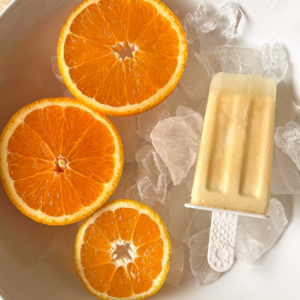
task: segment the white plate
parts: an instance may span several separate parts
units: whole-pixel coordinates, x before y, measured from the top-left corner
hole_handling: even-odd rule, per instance
[[[0,295],[6,300],[91,300],[95,298],[86,291],[76,274],[73,261],[75,236],[78,228],[77,224],[60,227],[52,227],[36,223],[23,215],[12,205],[1,185],[0,190]],[[56,54],[56,46],[60,30],[67,16],[81,1],[77,0],[16,0],[0,15],[0,130],[2,130],[9,119],[17,110],[29,103],[42,98],[61,96],[60,83],[52,76],[50,58]],[[184,277],[180,286],[176,288],[166,285],[150,299],[165,299],[180,300],[184,299],[259,300],[295,300],[300,298],[300,197],[280,196],[286,212],[289,223],[275,246],[254,264],[250,265],[237,261],[229,272],[225,273],[213,284],[197,288],[190,272]],[[287,100],[298,100],[300,93],[300,85],[294,84],[300,81],[300,39],[299,35],[300,23],[300,0],[240,0],[239,3],[244,13],[240,28],[240,34],[235,44],[259,48],[265,42],[277,39],[285,45],[289,52],[290,69],[287,77],[278,87],[278,108],[276,112],[276,124],[283,124],[292,119]],[[184,14],[195,9],[199,0],[164,0],[171,9],[178,9]],[[227,1],[215,0],[204,3],[207,7],[220,6]]]

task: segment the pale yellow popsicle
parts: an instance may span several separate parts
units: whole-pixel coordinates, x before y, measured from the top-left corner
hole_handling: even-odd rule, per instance
[[[212,78],[204,124],[197,161],[192,194],[192,204],[209,207],[261,214],[266,214],[268,210],[271,178],[272,156],[276,94],[276,85],[272,79],[263,77],[238,74],[218,73]]]

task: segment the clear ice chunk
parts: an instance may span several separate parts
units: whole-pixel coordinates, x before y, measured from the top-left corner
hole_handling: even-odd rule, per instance
[[[64,97],[72,98],[76,99],[75,98],[72,94],[71,92],[65,84],[61,83],[61,89]]]
[[[179,87],[175,87],[175,88],[171,94],[170,94],[166,100],[165,100],[168,105],[169,109],[169,113],[171,117],[176,116],[176,111],[178,106],[183,106],[191,108],[192,106],[191,102],[186,95]]]
[[[220,40],[221,43],[227,43],[235,37],[238,31],[238,28],[242,15],[241,11],[238,5],[234,3],[229,2],[222,6],[220,10],[215,14],[214,19],[216,21],[217,25],[215,32],[216,37]]]
[[[264,70],[264,76],[272,78],[276,84],[278,84],[282,81],[285,76],[288,69],[288,62],[286,59],[286,52],[282,46],[278,43],[276,43],[272,48],[272,50],[269,44],[264,44],[261,49],[261,58]]]
[[[196,30],[193,26],[193,16],[189,13],[188,12],[183,20],[183,27],[185,31],[187,42],[189,44],[193,44],[193,42],[199,39],[199,37],[196,32]]]
[[[167,228],[172,235],[179,240],[183,242],[189,238],[191,231],[192,224],[195,217],[198,212],[198,210],[187,208],[183,205],[190,202],[190,193],[186,186],[182,184],[183,185],[176,186],[171,189],[169,199],[166,203],[165,208],[162,214],[162,218]]]
[[[167,166],[171,175],[172,180],[175,185],[178,185],[185,178],[188,173],[190,168],[194,163],[196,158],[203,125],[203,119],[200,113],[194,112],[188,115],[172,117],[159,122],[154,129],[151,134],[152,143],[156,151]]]
[[[272,169],[271,190],[271,194],[300,194],[300,175],[299,171],[297,167],[290,157],[275,145],[273,147],[273,158]]]
[[[300,125],[297,123],[293,121],[286,124],[285,127],[278,127],[274,135],[274,141],[278,148],[281,148],[283,152],[289,155],[296,165],[299,171],[300,169]]]
[[[65,84],[65,83],[62,77],[59,69],[58,60],[57,56],[53,56],[55,57],[52,57],[51,62],[52,67],[52,71],[55,76],[61,83]]]
[[[246,217],[240,216],[238,222],[236,237],[235,252],[235,256],[240,260],[247,263],[253,263],[262,255],[269,249],[273,246],[276,241],[281,234],[284,228],[288,222],[285,213],[282,203],[274,198],[270,200],[269,210],[270,218],[268,219],[262,219],[250,217]]]
[[[125,164],[120,180],[114,192],[109,199],[110,201],[120,199],[125,199],[126,197],[126,193],[129,188],[130,187],[135,184],[136,180],[136,170],[133,165],[133,169],[130,165],[126,164]]]
[[[194,219],[192,226],[191,235],[192,236],[195,234],[203,231],[210,228],[211,224],[211,220],[212,212],[204,210],[198,210],[198,212]]]
[[[178,241],[175,237],[170,234],[169,235],[170,239],[172,248],[172,253],[170,265],[170,268],[167,276],[165,282],[174,286],[178,286],[181,280],[183,272],[184,266],[184,254],[183,247],[180,241]]]
[[[163,101],[163,102],[154,108],[137,116],[138,134],[139,136],[147,141],[151,142],[150,134],[158,122],[169,117],[169,110],[168,105],[166,101]]]
[[[192,273],[195,278],[197,286],[207,285],[215,281],[220,277],[220,273],[212,269],[209,264],[207,260],[208,247],[209,241],[209,237],[210,229],[198,233],[194,235],[187,240],[187,244],[190,249],[190,264]]]
[[[138,140],[137,127],[136,118],[135,116],[129,117],[114,117],[108,116],[111,121],[115,126],[120,136],[122,143],[123,147],[124,159],[125,162],[131,162],[135,160],[135,154],[137,153],[138,147]]]
[[[173,12],[176,17],[177,17],[179,21],[181,21],[181,17],[180,12],[179,10],[174,10],[174,12]]]
[[[195,56],[205,69],[209,78],[211,78],[217,73],[222,71],[222,67],[221,63],[218,59],[215,54],[209,52],[203,49],[200,49],[200,52],[195,52]]]
[[[213,19],[208,16],[203,6],[199,4],[197,8],[192,15],[192,24],[193,26],[196,30],[197,35],[201,36],[201,35],[212,31],[216,29],[217,25],[217,24]]]
[[[205,69],[195,56],[195,53],[199,51],[198,47],[194,45],[188,45],[188,57],[183,74],[179,82],[179,86],[185,93],[192,102],[199,102],[208,96],[208,93],[210,80]]]
[[[168,184],[170,181],[170,175],[167,167],[155,151],[152,145],[147,145],[138,150],[136,156],[136,160],[138,164],[137,178],[135,184],[128,189],[126,193],[126,197],[135,200],[140,201],[152,208],[160,214],[161,213],[168,198],[169,194],[167,190]]]
[[[243,74],[262,76],[264,72],[262,65],[260,52],[254,49],[231,46],[226,45],[226,46],[215,47],[208,50],[210,53],[215,55],[215,59],[217,59],[221,67],[223,72]]]

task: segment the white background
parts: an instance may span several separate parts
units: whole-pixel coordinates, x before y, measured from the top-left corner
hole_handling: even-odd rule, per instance
[[[85,289],[76,275],[73,259],[75,237],[78,229],[77,224],[60,227],[51,227],[36,223],[23,215],[12,205],[1,186],[0,191],[0,299],[11,300],[82,300],[95,299]],[[47,97],[61,96],[60,85],[51,72],[50,58],[56,54],[56,46],[60,30],[67,16],[81,1],[77,0],[18,0],[13,2],[0,17],[0,132],[14,112],[29,103]],[[186,271],[180,286],[176,288],[166,285],[150,299],[166,299],[179,300],[183,299],[262,300],[300,299],[300,197],[278,196],[277,198],[283,203],[289,223],[273,248],[252,265],[236,261],[232,269],[222,275],[215,283],[197,288],[186,261]],[[300,97],[300,0],[241,0],[237,1],[243,12],[243,17],[240,25],[238,38],[233,43],[238,45],[259,48],[266,42],[280,41],[287,48],[290,64],[288,73],[284,81],[278,87],[276,117],[276,125],[283,125],[294,118],[290,100],[299,101]],[[223,5],[227,1],[166,0],[164,1],[172,10],[179,9],[183,17],[185,13],[194,11],[198,3],[202,3],[210,11]]]

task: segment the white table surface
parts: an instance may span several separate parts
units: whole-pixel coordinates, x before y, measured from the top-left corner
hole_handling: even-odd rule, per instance
[[[62,227],[51,227],[36,223],[23,215],[12,205],[1,186],[0,191],[0,299],[11,300],[83,300],[96,299],[87,292],[76,275],[73,260],[74,244],[78,226],[75,224]],[[60,30],[68,13],[82,1],[76,0],[14,0],[0,16],[0,132],[15,112],[26,104],[42,98],[61,96],[60,85],[51,72],[50,58],[56,54],[56,45]],[[151,299],[165,299],[180,300],[184,299],[227,300],[295,300],[300,299],[300,196],[277,196],[283,203],[289,223],[274,247],[252,265],[236,261],[232,269],[223,275],[215,282],[209,286],[196,287],[195,282],[190,272],[184,275],[181,285],[177,288],[165,285]],[[233,44],[259,48],[265,42],[281,41],[288,51],[290,66],[286,79],[278,86],[276,118],[276,125],[282,125],[294,118],[289,100],[300,101],[300,88],[298,83],[300,79],[300,0],[238,0],[244,15],[239,30],[239,36]],[[192,12],[200,1],[194,0],[164,0],[171,9],[180,9],[182,16],[188,12]],[[201,1],[209,10],[215,7],[219,7],[227,1]]]

